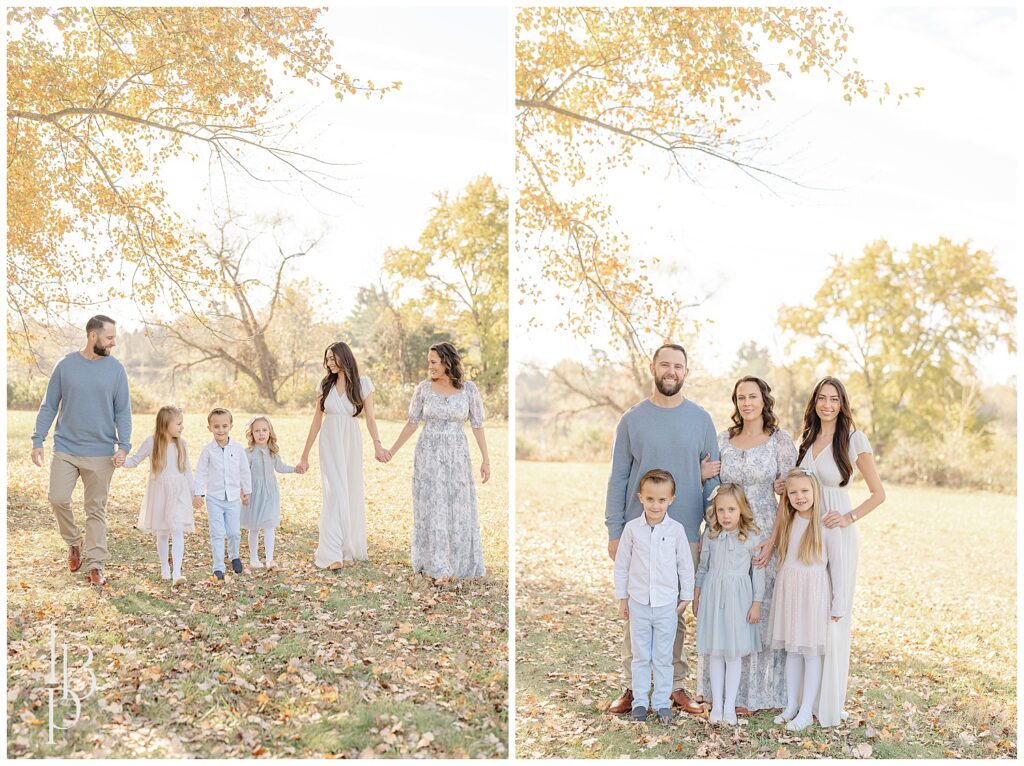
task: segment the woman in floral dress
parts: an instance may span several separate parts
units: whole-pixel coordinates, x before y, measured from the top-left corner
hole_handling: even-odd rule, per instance
[[[777,561],[768,547],[766,556],[762,544],[772,538],[778,504],[777,496],[782,479],[796,464],[797,453],[792,437],[778,426],[778,420],[773,411],[774,399],[767,383],[759,378],[747,375],[736,382],[732,395],[734,407],[732,427],[718,434],[721,457],[719,473],[722,482],[733,482],[742,485],[753,511],[755,523],[760,531],[758,549],[762,551],[759,561],[765,565],[765,592],[759,627],[762,649],[744,658],[736,705],[739,714],[783,707],[786,702],[785,671],[785,651],[772,650],[767,635],[767,626],[776,576]],[[698,691],[706,699],[710,697],[710,670],[701,657],[698,664]],[[710,463],[711,473],[717,465]]]
[[[431,346],[428,356],[428,379],[417,386],[410,404],[408,422],[388,453],[393,457],[415,431],[420,421],[425,423],[424,430],[416,445],[414,457],[412,567],[441,583],[454,578],[476,577],[485,574],[473,472],[463,423],[469,420],[482,457],[481,478],[485,483],[491,474],[483,425],[484,415],[481,396],[474,382],[464,380],[461,359],[454,346],[446,342]]]

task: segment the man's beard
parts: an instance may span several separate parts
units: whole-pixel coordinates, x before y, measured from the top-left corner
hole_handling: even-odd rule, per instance
[[[655,378],[655,385],[658,391],[663,395],[671,397],[678,393],[684,383],[681,378],[671,382],[666,381],[660,378]]]
[[[110,348],[104,348],[98,345],[94,345],[93,350],[94,354],[101,356],[109,356],[110,352]]]

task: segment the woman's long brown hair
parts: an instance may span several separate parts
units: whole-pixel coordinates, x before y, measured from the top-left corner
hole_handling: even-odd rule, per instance
[[[833,457],[842,477],[841,486],[846,486],[853,472],[852,463],[849,456],[850,435],[856,428],[852,415],[847,390],[836,377],[826,376],[817,383],[805,408],[800,446],[798,451],[797,464],[800,464],[822,430],[821,421],[816,411],[816,402],[823,385],[832,385],[840,396],[840,410],[836,420],[836,427],[832,442]]]
[[[352,417],[357,417],[363,409],[363,402],[357,362],[348,344],[340,341],[331,345],[325,350],[323,364],[327,373],[320,383],[320,409],[324,413],[326,399],[331,390],[336,384],[340,373],[332,373],[327,366],[328,353],[333,354],[336,364],[345,375],[345,390],[349,400],[353,404],[355,409]]]
[[[445,373],[455,389],[462,389],[464,382],[464,374],[460,355],[454,345],[449,342],[442,342],[430,346],[429,351],[433,351],[437,354],[445,369]]]

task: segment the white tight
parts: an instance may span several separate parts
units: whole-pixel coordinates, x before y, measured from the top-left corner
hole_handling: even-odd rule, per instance
[[[273,561],[274,554],[275,528],[263,528],[264,536],[264,544],[267,562]],[[258,544],[259,528],[249,529],[248,540],[250,552],[250,562],[255,563],[259,561],[258,554]]]
[[[719,719],[723,718],[731,722],[735,722],[735,702],[741,677],[742,657],[727,658],[713,654],[710,658],[710,669],[712,693],[712,718]]]
[[[810,724],[812,717],[812,710],[821,681],[822,669],[822,657],[816,654],[806,655],[794,652],[787,652],[786,665],[787,704],[782,716],[786,720],[795,720],[800,724]]]
[[[156,540],[158,554],[161,567],[161,573],[164,578],[171,577],[177,579],[181,577],[181,571],[184,549],[184,534],[182,529],[175,529],[171,535],[157,535]],[[168,550],[170,543],[173,566],[173,573],[168,569]]]

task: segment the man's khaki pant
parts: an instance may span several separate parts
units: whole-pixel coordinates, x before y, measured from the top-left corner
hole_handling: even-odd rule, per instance
[[[672,652],[673,664],[673,691],[684,688],[686,679],[689,674],[689,668],[685,653],[685,638],[686,632],[684,614],[678,616],[676,634]],[[628,619],[626,620],[622,650],[622,655],[625,684],[626,688],[631,688],[632,670],[632,663],[633,657]],[[697,542],[689,544],[695,572],[698,565]],[[634,695],[638,697],[646,697],[646,690],[634,690]]]
[[[115,469],[111,456],[83,457],[55,451],[52,456],[48,496],[62,537],[69,546],[79,546],[81,550],[81,571],[87,573],[92,569],[103,570],[103,565],[110,558],[107,546],[105,508],[110,483]],[[83,545],[82,535],[71,508],[72,493],[80,476],[84,487],[85,532]]]

